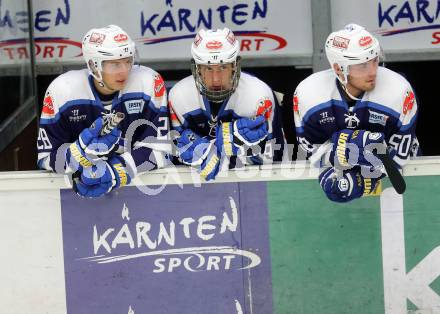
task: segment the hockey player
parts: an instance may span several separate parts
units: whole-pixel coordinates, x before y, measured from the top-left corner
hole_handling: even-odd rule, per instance
[[[226,28],[214,30],[200,30],[197,34],[191,47],[192,59],[192,76],[187,77],[180,81],[169,91],[169,108],[172,128],[178,131],[180,135],[177,140],[178,155],[181,162],[196,167],[200,173],[201,177],[207,180],[214,179],[220,169],[237,167],[247,164],[259,164],[281,159],[281,149],[283,142],[283,135],[281,130],[279,112],[274,100],[273,92],[264,82],[253,76],[241,72],[239,52],[239,43],[231,30]],[[279,150],[274,149],[274,144],[278,144]]]
[[[45,95],[40,122],[39,136],[37,142],[39,168],[54,171],[58,173],[74,173],[74,189],[80,196],[97,197],[129,183],[138,172],[163,167],[167,162],[168,155],[165,151],[157,149],[157,141],[166,138],[169,128],[166,101],[166,90],[161,76],[152,69],[138,65],[134,65],[136,52],[134,43],[125,31],[113,24],[103,28],[90,29],[83,38],[82,51],[88,69],[70,71],[57,77],[49,86]],[[117,112],[119,117],[124,116],[123,121],[111,120]]]
[[[301,82],[295,90],[293,107],[298,143],[306,151],[313,165],[324,168],[319,177],[320,184],[328,199],[338,202],[346,202],[369,194],[374,190],[379,180],[383,177],[381,163],[374,154],[386,149],[397,166],[403,166],[410,156],[416,155],[418,151],[418,144],[415,134],[417,111],[417,104],[413,90],[405,78],[389,69],[379,66],[381,55],[381,48],[378,40],[362,27],[355,24],[349,24],[343,29],[330,34],[325,42],[326,53],[331,69],[313,74]]]

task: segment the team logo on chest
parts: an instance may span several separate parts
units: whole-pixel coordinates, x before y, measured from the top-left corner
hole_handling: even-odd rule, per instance
[[[143,109],[144,105],[144,100],[130,100],[132,101],[127,101],[124,103],[128,114],[132,114],[141,113]]]
[[[358,117],[357,118],[356,113],[353,113],[349,112],[348,114],[344,114],[345,118],[345,120],[344,120],[347,127],[348,128],[352,129],[356,129],[359,125],[360,121]]]

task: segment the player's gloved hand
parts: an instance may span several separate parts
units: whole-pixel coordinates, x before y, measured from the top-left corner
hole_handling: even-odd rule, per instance
[[[384,142],[384,133],[372,132],[364,130],[355,130],[345,129],[335,132],[332,136],[333,149],[330,154],[330,162],[338,168],[349,168],[358,165],[370,167],[380,167],[381,165],[380,161],[374,155],[372,151],[381,146]]]
[[[215,178],[219,171],[220,159],[213,141],[209,141],[207,138],[201,137],[189,129],[185,129],[177,139],[177,153],[181,161],[185,164],[193,166],[197,168],[202,178],[206,180],[211,180]]]
[[[82,172],[84,168],[91,167],[98,162],[99,158],[94,157],[86,154],[82,148],[78,140],[71,144],[66,151],[66,170],[69,169],[73,172],[78,172],[76,171]]]
[[[218,173],[220,169],[220,156],[217,149],[214,144],[211,144],[210,148],[208,149],[208,153],[201,164],[199,168],[199,172],[201,177],[205,180],[207,180],[205,181],[214,180]]]
[[[116,188],[129,184],[131,181],[131,177],[130,172],[123,158],[119,156],[114,156],[107,161],[101,160],[95,165],[83,169],[79,177],[73,179],[73,187],[76,193],[84,197],[98,197],[107,193]]]
[[[121,131],[118,127],[113,128],[111,132],[105,135],[101,135],[101,131],[104,126],[104,121],[105,121],[103,117],[99,117],[94,121],[90,127],[85,129],[79,134],[78,141],[81,147],[85,153],[90,155],[100,157],[109,155],[115,148],[121,136]]]
[[[108,134],[103,136],[99,135],[104,124],[104,119],[101,117],[96,119],[92,125],[81,132],[78,139],[70,145],[66,152],[66,167],[74,172],[79,171],[81,172],[85,167],[90,167],[98,162],[100,157],[102,158],[112,152],[119,140],[122,132],[117,128],[115,128]]]
[[[366,178],[362,177],[360,167],[353,167],[352,169],[343,171],[334,169],[333,167],[329,167],[319,174],[319,180],[321,187],[328,198],[335,202],[347,202],[352,200],[372,193],[375,189],[380,180],[384,175],[377,178]]]
[[[208,153],[208,149],[210,145],[210,141],[206,138],[198,135],[191,130],[186,128],[176,140],[177,144],[177,153],[180,160],[185,164],[193,166],[196,166],[201,164]]]
[[[242,118],[232,122],[224,122],[217,127],[216,145],[221,153],[223,151],[227,156],[235,156],[238,154],[241,147],[250,148],[258,144],[266,138],[268,134],[268,126],[264,116],[258,116],[254,119],[248,118]]]

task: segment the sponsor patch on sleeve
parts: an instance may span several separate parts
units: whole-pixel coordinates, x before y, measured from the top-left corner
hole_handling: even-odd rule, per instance
[[[293,97],[293,110],[294,112],[298,112],[299,110],[299,102],[298,97],[296,92]]]
[[[43,101],[42,116],[44,118],[51,118],[55,116],[55,111],[52,96],[51,98],[50,94],[46,94]]]
[[[408,111],[411,111],[414,105],[415,101],[415,96],[413,92],[409,90],[406,93],[405,99],[403,105],[403,114],[407,115]]]
[[[162,97],[165,93],[165,84],[160,74],[156,74],[154,78],[154,96],[157,98]]]
[[[266,98],[259,100],[256,115],[259,116],[264,116],[267,121],[270,117],[273,109],[272,102],[270,99]]]

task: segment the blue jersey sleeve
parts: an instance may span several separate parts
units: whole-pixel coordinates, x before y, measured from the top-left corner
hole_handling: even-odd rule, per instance
[[[386,142],[391,149],[390,154],[395,162],[400,166],[404,165],[410,157],[420,155],[419,144],[415,133],[418,113],[417,99],[412,89],[409,87],[402,101],[402,109],[400,117],[395,126],[390,132],[386,133]]]
[[[62,104],[57,103],[56,93],[52,89],[50,85],[43,100],[43,106],[39,123],[39,132],[37,142],[38,159],[37,164],[40,169],[44,169],[61,173],[65,172],[65,155],[68,145],[75,140],[76,140],[70,130],[70,126],[61,115],[58,108],[60,108]]]

